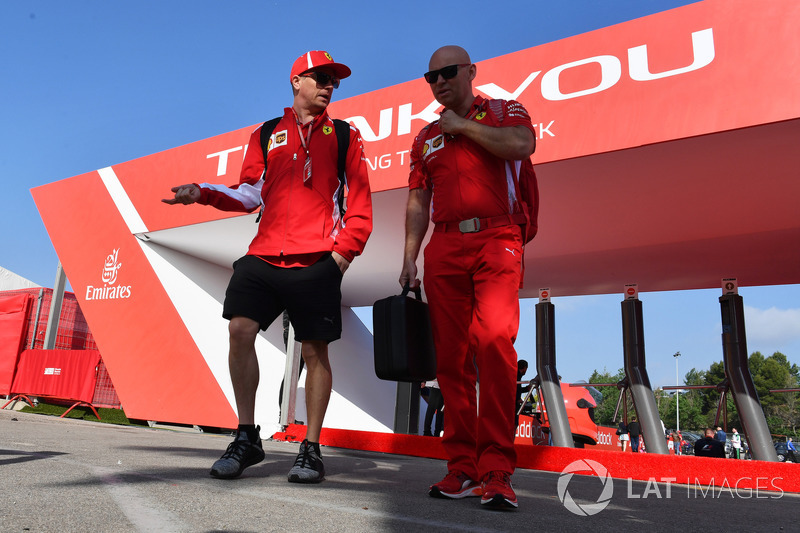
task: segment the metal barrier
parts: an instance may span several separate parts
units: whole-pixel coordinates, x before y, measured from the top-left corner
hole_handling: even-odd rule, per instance
[[[65,292],[56,336],[54,349],[77,350],[99,350],[74,293]],[[30,288],[5,291],[0,292],[0,296],[19,294],[30,294],[37,298],[36,304],[31,307],[31,311],[27,319],[26,333],[23,345],[24,349],[44,349],[44,339],[48,320],[48,316],[54,290],[47,288]],[[121,408],[121,403],[101,357],[97,370],[97,382],[92,403],[96,406],[107,408]]]

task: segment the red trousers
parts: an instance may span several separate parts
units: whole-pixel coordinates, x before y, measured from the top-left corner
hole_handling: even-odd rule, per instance
[[[499,470],[512,474],[515,468],[514,426],[517,362],[517,355],[513,345],[519,326],[519,289],[522,265],[522,238],[519,226],[507,226],[474,233],[434,232],[424,252],[424,281],[429,307],[437,356],[437,376],[444,400],[445,423],[442,443],[448,456],[448,471],[460,470],[474,480],[480,480],[488,471]]]

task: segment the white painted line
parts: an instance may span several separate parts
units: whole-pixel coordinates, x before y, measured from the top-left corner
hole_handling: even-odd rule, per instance
[[[115,173],[111,167],[101,168],[98,172],[111,197],[129,229],[132,234],[146,233],[148,230],[146,226],[126,192]]]

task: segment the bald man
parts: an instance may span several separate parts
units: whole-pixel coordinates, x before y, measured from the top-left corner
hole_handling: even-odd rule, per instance
[[[448,474],[429,489],[430,497],[453,499],[480,496],[484,508],[515,509],[519,506],[510,480],[515,468],[514,427],[517,357],[513,344],[518,330],[519,314],[518,290],[522,279],[522,255],[528,221],[524,206],[518,199],[520,162],[530,157],[535,148],[535,134],[528,111],[516,101],[488,100],[474,94],[472,86],[477,71],[467,52],[459,46],[444,46],[432,55],[425,78],[436,100],[444,106],[439,119],[423,128],[412,143],[404,257],[400,285],[418,286],[416,261],[431,218],[435,226],[432,237],[424,253],[424,284],[429,303],[437,356],[437,375],[447,411],[442,441],[448,457]],[[480,406],[475,388],[480,377]]]

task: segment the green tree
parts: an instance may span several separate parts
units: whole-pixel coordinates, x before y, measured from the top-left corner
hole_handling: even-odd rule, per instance
[[[770,389],[797,388],[800,381],[800,367],[790,363],[784,354],[777,352],[768,357],[757,351],[751,354],[748,359],[749,370],[770,431],[775,434],[787,434],[796,435],[800,422],[800,414],[798,410],[800,399],[800,393],[771,393]],[[700,390],[703,425],[713,425],[719,403],[720,391],[710,388]],[[714,362],[706,372],[698,372],[696,377],[705,385],[719,386],[725,379],[724,366],[722,362]],[[727,416],[725,420],[728,428],[734,427],[741,428],[742,424],[735,403],[733,395],[729,392],[726,397]]]
[[[681,428],[693,430],[697,431],[708,424],[703,409],[707,402],[708,389],[687,389],[680,397],[680,410]],[[684,375],[684,384],[688,386],[701,386],[707,384],[707,372],[693,368]]]
[[[706,403],[705,399],[707,392],[703,389],[686,389],[679,391],[664,391],[658,389],[654,391],[660,416],[667,428],[676,430],[678,410],[680,417],[680,430],[697,430],[708,425],[706,418],[703,414],[703,407]],[[705,386],[706,372],[693,368],[685,374],[683,384],[689,386]]]
[[[800,387],[800,366],[790,363],[784,354],[777,352],[768,357],[757,351],[748,356],[748,366],[770,430],[773,434],[790,435],[797,438],[800,430],[800,392],[771,393],[775,389],[790,389]],[[700,389],[687,389],[680,394],[680,428],[688,430],[697,430],[714,425],[721,392],[716,388],[725,382],[724,362],[720,361],[711,364],[708,370],[692,369],[684,375],[684,385],[689,386],[706,386]],[[617,387],[596,387],[602,397],[595,412],[595,419],[599,425],[615,426],[614,415],[620,393]],[[675,426],[678,394],[670,394],[658,388],[654,393],[660,417],[668,428]],[[726,397],[726,413],[725,424],[729,429],[733,427],[742,428],[742,424],[730,390]],[[625,377],[623,368],[613,375],[605,369],[601,372],[594,370],[588,381],[592,383],[617,383]],[[629,395],[625,395],[629,414],[634,409]],[[621,405],[617,420],[621,419],[623,410]],[[718,425],[723,425],[723,411]]]
[[[767,419],[768,424],[772,433],[796,436],[800,422],[800,413],[798,409],[800,402],[800,393],[782,392],[773,393],[769,390],[798,388],[800,381],[800,367],[789,363],[788,359],[782,352],[776,352],[766,358],[756,351],[748,361],[757,360],[758,371],[754,373],[751,365],[751,370],[758,394]]]

